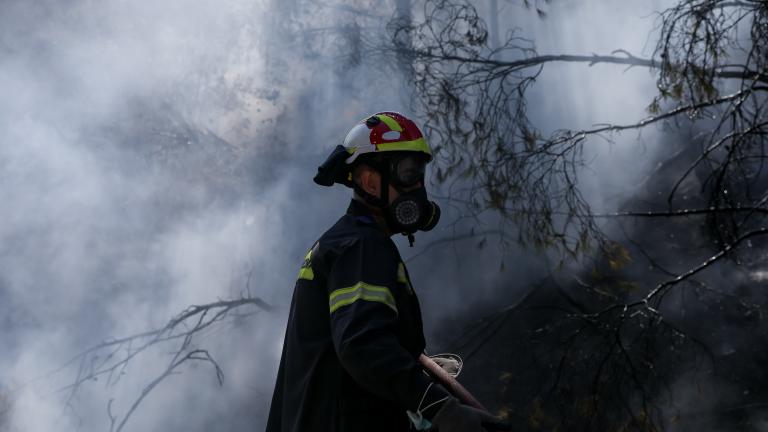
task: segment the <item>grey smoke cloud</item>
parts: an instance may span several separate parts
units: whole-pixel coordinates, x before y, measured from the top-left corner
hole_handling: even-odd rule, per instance
[[[654,73],[646,68],[631,68],[607,64],[559,63],[545,68],[540,79],[541,84],[535,88],[540,104],[534,107],[540,123],[553,128],[587,129],[606,124],[633,124],[649,116],[646,109],[656,91]],[[523,21],[522,34],[529,35],[535,41],[537,50],[545,54],[577,53],[581,55],[607,55],[617,50],[625,50],[636,57],[651,58],[655,47],[654,30],[656,14],[675,3],[667,0],[640,2],[590,2],[583,4],[567,1],[547,7],[547,19]],[[592,162],[590,168],[583,173],[580,179],[585,190],[585,195],[595,212],[613,211],[624,200],[637,192],[637,187],[657,159],[660,127],[650,127],[640,132],[628,131],[611,136],[615,145],[599,139],[590,139],[585,148],[585,159]]]
[[[0,389],[13,403],[8,431],[107,430],[107,401],[114,399],[114,413],[124,413],[141,390],[168,363],[168,350],[152,351],[131,363],[117,385],[89,382],[68,405],[61,387],[72,382],[76,367],[45,376],[81,350],[103,340],[156,328],[187,306],[240,296],[247,290],[277,307],[276,311],[227,322],[201,335],[198,343],[211,351],[225,370],[225,386],[219,387],[208,365],[191,366],[153,390],[125,430],[259,430],[265,421],[294,278],[304,251],[339,215],[350,195],[345,189],[318,189],[310,179],[317,165],[357,119],[373,111],[408,106],[401,82],[374,63],[345,68],[309,40],[285,40],[286,29],[323,28],[346,23],[353,12],[321,6],[311,15],[296,2],[229,0],[224,1],[102,2],[6,1],[0,4],[0,292]],[[411,272],[421,295],[430,335],[469,306],[512,298],[530,281],[543,277],[544,263],[527,251],[502,251],[494,244],[478,250],[473,241],[437,246],[411,263]],[[579,66],[545,72],[535,113],[553,124],[579,127],[640,100],[640,112],[648,90],[645,73],[631,70],[636,87],[606,86],[603,77],[584,83]],[[551,16],[541,23],[508,9],[510,23],[531,24],[540,52],[639,49],[648,19],[608,44],[604,34],[575,24],[598,12],[598,21],[627,29],[616,17],[636,18],[640,13],[611,9],[599,1],[552,7]],[[453,232],[445,226],[420,237],[413,251],[398,239],[404,258]],[[618,145],[606,158],[599,179],[616,174],[610,164],[633,156]],[[606,191],[597,180],[592,196],[598,204],[606,195],[627,193],[629,180],[617,191]],[[374,34],[384,23],[368,17],[364,29]],[[446,218],[457,217],[462,210],[449,210]]]
[[[168,360],[167,347],[133,360],[116,386],[89,382],[69,404],[57,389],[73,381],[76,365],[53,375],[44,375],[87,347],[111,337],[133,334],[164,325],[168,319],[189,305],[239,296],[246,290],[278,307],[278,311],[218,326],[197,341],[212,352],[226,372],[226,386],[220,389],[206,367],[191,367],[155,389],[129,424],[129,430],[209,430],[215,428],[251,430],[262,422],[271,391],[296,264],[320,229],[331,224],[349,196],[339,191],[318,194],[308,179],[328,146],[329,135],[338,135],[363,112],[349,105],[343,116],[323,110],[324,115],[303,115],[293,106],[308,98],[314,106],[347,95],[318,93],[302,80],[311,75],[294,57],[278,71],[264,71],[270,55],[261,34],[270,13],[278,10],[277,4],[238,1],[197,3],[72,2],[68,4],[11,2],[3,4],[1,77],[4,99],[0,104],[3,222],[0,226],[0,295],[2,299],[2,392],[13,402],[9,430],[104,430],[108,425],[106,402],[114,397],[113,412],[123,414],[149,380],[158,375]],[[223,172],[209,169],[218,153],[240,155],[243,174],[233,184],[216,185]],[[333,77],[333,71],[319,72],[320,82]]]
[[[108,426],[106,402],[115,397],[115,413],[124,412],[144,385],[168,361],[166,352],[153,352],[131,365],[118,386],[89,385],[66,407],[60,387],[72,381],[76,369],[45,377],[79,351],[109,337],[131,334],[160,326],[186,306],[239,295],[244,273],[255,261],[272,270],[259,276],[260,294],[268,299],[291,269],[283,255],[288,252],[281,216],[291,178],[265,185],[262,194],[221,205],[205,182],[183,172],[147,163],[158,131],[125,131],[126,113],[135,99],[171,99],[166,109],[202,119],[199,129],[221,126],[212,114],[226,109],[218,99],[205,100],[205,85],[234,64],[226,61],[251,40],[233,44],[249,27],[245,21],[259,15],[251,2],[164,3],[100,2],[40,3],[4,2],[0,16],[2,35],[0,125],[3,219],[0,229],[0,288],[3,320],[0,385],[12,402],[9,430],[105,430]],[[231,401],[253,400],[252,379],[237,380],[243,359],[222,357],[222,364],[229,369],[226,393],[211,382],[210,374],[188,370],[191,380],[171,380],[152,394],[130,427],[203,430],[212,417],[232,409]],[[254,321],[250,333],[239,332],[255,364],[262,364],[252,372],[269,376],[279,323]],[[202,172],[209,159],[183,169]],[[189,153],[199,152],[199,141],[189,140]],[[213,352],[218,350],[213,335],[204,335]],[[187,91],[196,86],[202,87],[196,96]],[[218,349],[234,352],[231,343]],[[247,61],[236,57],[241,68]]]

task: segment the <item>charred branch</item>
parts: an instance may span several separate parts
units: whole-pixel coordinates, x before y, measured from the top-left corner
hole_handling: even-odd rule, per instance
[[[151,349],[171,349],[171,357],[165,368],[143,388],[141,392],[124,414],[115,414],[113,407],[114,400],[110,399],[107,404],[107,413],[110,420],[110,431],[120,432],[148,395],[168,377],[178,372],[179,368],[189,362],[202,362],[212,366],[219,384],[223,384],[224,375],[222,369],[208,350],[196,347],[195,338],[211,327],[222,323],[228,318],[272,310],[271,306],[259,298],[249,296],[232,300],[221,300],[207,304],[190,306],[169,320],[167,324],[161,328],[103,342],[92,347],[78,354],[53,373],[58,373],[76,363],[79,365],[74,382],[58,390],[66,393],[66,402],[68,406],[87,383],[106,376],[106,385],[113,386],[118,383],[129,364]]]

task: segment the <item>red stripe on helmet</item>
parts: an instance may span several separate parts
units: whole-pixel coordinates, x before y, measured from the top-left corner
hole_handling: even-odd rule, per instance
[[[412,141],[422,137],[422,133],[413,121],[396,112],[380,112],[375,115],[384,115],[391,118],[403,129],[399,132],[392,130],[384,121],[380,121],[374,125],[368,124],[370,131],[370,142],[374,145],[406,141]],[[398,134],[389,140],[386,136],[387,132],[394,132]]]

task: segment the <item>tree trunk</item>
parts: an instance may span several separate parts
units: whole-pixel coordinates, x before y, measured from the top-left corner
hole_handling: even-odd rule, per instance
[[[498,7],[498,0],[489,0],[489,11],[488,15],[489,31],[489,43],[491,48],[495,50],[499,48],[500,46],[498,15],[499,12]]]

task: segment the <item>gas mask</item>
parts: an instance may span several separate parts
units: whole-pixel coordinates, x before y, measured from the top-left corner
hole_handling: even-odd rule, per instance
[[[428,231],[434,228],[439,221],[441,213],[438,204],[428,199],[424,183],[426,160],[419,155],[405,154],[397,157],[390,157],[378,163],[373,164],[381,174],[381,199],[371,203],[382,209],[387,223],[392,232],[401,233],[408,236],[413,245],[413,234],[417,231]],[[389,204],[389,184],[400,194],[393,202]],[[413,188],[420,183],[420,186]]]

